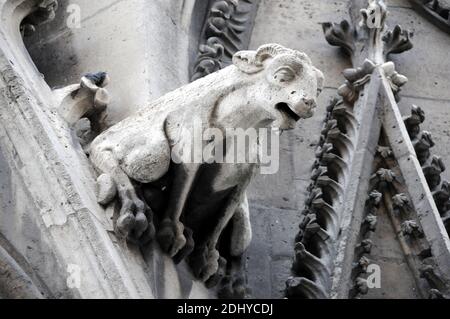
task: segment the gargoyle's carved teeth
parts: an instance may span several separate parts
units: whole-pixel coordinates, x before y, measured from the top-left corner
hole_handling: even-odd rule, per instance
[[[300,116],[295,112],[292,109],[287,103],[280,103],[276,104],[275,108],[288,117],[294,120],[294,121],[298,121],[300,118]]]

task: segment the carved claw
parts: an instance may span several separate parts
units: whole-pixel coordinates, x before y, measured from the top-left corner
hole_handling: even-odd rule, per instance
[[[195,277],[196,277],[202,281],[205,282],[215,274],[216,274],[219,268],[219,261],[220,255],[216,248],[210,249],[207,244],[203,246],[195,250],[191,256],[190,261]]]
[[[115,230],[118,237],[127,239],[133,242],[138,242],[145,243],[151,240],[154,236],[154,228],[152,222],[152,213],[149,207],[146,206],[141,200],[137,198],[133,200],[127,198],[122,201],[122,207],[115,223]]]
[[[249,289],[246,287],[244,275],[240,274],[235,276],[226,276],[222,281],[222,286],[218,293],[218,297],[221,299],[245,299],[249,297]]]
[[[177,221],[173,221],[169,219],[164,219],[161,224],[160,229],[157,234],[157,238],[160,245],[163,250],[173,258],[186,244],[186,239],[183,234],[184,230],[184,226],[181,222]]]
[[[220,255],[218,262],[218,269],[216,273],[212,276],[205,282],[205,286],[209,289],[216,286],[217,285],[227,276],[227,260],[221,256]]]

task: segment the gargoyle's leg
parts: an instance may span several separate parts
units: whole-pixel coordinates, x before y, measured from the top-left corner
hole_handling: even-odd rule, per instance
[[[249,209],[246,195],[244,193],[244,197],[241,203],[236,210],[231,221],[231,234],[225,238],[221,237],[219,241],[229,240],[229,244],[224,246],[230,250],[228,251],[220,251],[227,258],[227,265],[224,277],[220,284],[221,286],[218,292],[219,298],[232,299],[237,298],[239,299],[248,298],[249,290],[246,286],[243,257],[250,243],[252,235],[249,214]]]
[[[250,290],[247,286],[246,278],[244,270],[244,255],[237,257],[227,257],[227,265],[226,269],[225,274],[219,285],[218,294],[219,299],[242,299],[249,298]]]
[[[186,239],[183,234],[184,226],[180,221],[181,215],[195,179],[200,165],[195,163],[190,164],[175,164],[174,171],[174,177],[168,207],[163,217],[157,236],[159,242],[163,250],[173,257],[183,248],[186,243]]]
[[[133,231],[134,231],[133,237],[140,238],[149,226],[147,218],[145,214],[146,210],[146,205],[139,199],[133,186],[129,178],[121,168],[111,151],[104,151],[98,154],[94,154],[92,161],[98,170],[103,173],[110,175],[116,185],[119,198],[121,202],[121,208],[119,216],[116,222],[115,228],[119,235],[126,237]]]
[[[248,205],[247,198],[245,192],[242,187],[238,187],[230,198],[228,205],[225,210],[215,227],[211,237],[208,241],[208,245],[212,248],[216,247],[216,246],[223,231],[233,217],[233,222],[238,222],[237,224],[240,228],[245,226],[245,219],[244,210],[241,208],[247,206],[247,215],[248,213]],[[232,251],[236,250],[237,255],[239,255],[240,247],[242,247],[247,243],[242,242],[242,243],[231,243]],[[232,240],[237,239],[235,235],[235,231],[233,229],[232,236]],[[244,232],[244,228],[240,229]],[[236,212],[238,214],[236,217]],[[237,256],[233,254],[233,252],[232,255]]]
[[[237,208],[233,216],[232,221],[232,227],[230,247],[230,255],[234,257],[242,256],[247,249],[250,243],[252,236],[252,231],[250,221],[248,200],[245,192],[243,198],[240,204]]]
[[[220,256],[216,246],[223,231],[235,213],[237,208],[241,203],[243,199],[243,189],[245,189],[246,185],[244,186],[239,186],[231,193],[227,204],[219,215],[219,218],[214,228],[211,232],[209,237],[206,238],[204,242],[196,243],[196,247],[190,258],[190,263],[196,277],[204,281],[208,280],[213,275],[218,271],[218,262]]]

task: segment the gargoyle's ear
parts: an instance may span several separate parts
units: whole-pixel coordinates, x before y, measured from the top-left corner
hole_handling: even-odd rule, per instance
[[[256,51],[240,51],[236,53],[235,53],[232,59],[233,64],[240,70],[245,73],[250,74],[256,73],[262,70],[263,68],[263,64],[261,63],[257,63],[255,60]]]
[[[317,79],[317,95],[319,95],[323,89],[324,83],[324,76],[322,72],[318,69],[314,67],[313,68],[313,69],[316,75]]]

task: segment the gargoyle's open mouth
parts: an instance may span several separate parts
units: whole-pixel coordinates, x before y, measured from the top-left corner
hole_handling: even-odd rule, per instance
[[[294,121],[298,121],[300,118],[300,116],[291,109],[287,103],[281,102],[282,103],[277,103],[275,106],[275,108],[288,117],[294,120]]]

